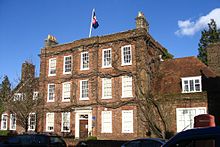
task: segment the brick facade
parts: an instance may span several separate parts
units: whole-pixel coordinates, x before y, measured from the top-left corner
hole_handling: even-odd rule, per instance
[[[216,79],[216,74],[208,67],[202,63],[195,57],[188,57],[175,59],[161,60],[161,56],[166,55],[166,49],[151,37],[148,31],[149,25],[146,21],[141,12],[136,19],[136,29],[109,35],[94,37],[77,40],[66,44],[58,44],[54,36],[50,36],[45,41],[45,47],[41,49],[40,55],[40,75],[36,85],[44,102],[43,108],[44,112],[43,116],[38,119],[36,131],[43,132],[47,131],[47,113],[54,113],[54,118],[53,127],[50,131],[63,136],[71,136],[77,139],[83,139],[90,135],[98,137],[98,139],[115,139],[126,140],[149,136],[153,138],[147,125],[143,123],[142,118],[141,109],[138,104],[144,96],[150,93],[154,95],[155,100],[160,103],[165,118],[167,122],[167,130],[174,132],[178,131],[177,120],[177,110],[182,108],[188,110],[200,108],[206,108],[208,112],[215,113],[217,109],[216,98],[220,95],[216,95],[207,87],[211,87],[210,79]],[[200,87],[202,87],[201,91],[184,93],[181,78],[192,77],[201,77]],[[122,78],[124,76],[132,77],[132,96],[127,97],[123,97],[122,90],[123,85]],[[131,50],[131,65],[122,65],[122,47],[129,46]],[[111,78],[111,98],[103,98],[103,78]],[[103,49],[111,49],[111,67],[103,67]],[[69,127],[69,131],[65,133],[62,129],[62,116],[64,112],[70,112]],[[128,120],[132,122],[132,131],[129,129],[127,133],[122,131],[123,128],[122,123],[124,119],[122,115],[134,116]],[[88,80],[88,98],[84,99],[81,98],[81,80]],[[63,83],[70,82],[70,97],[69,101],[63,101]],[[89,60],[89,69],[81,70],[82,58],[81,53],[88,52]],[[64,71],[64,57],[71,56],[71,72],[66,74]],[[54,101],[48,101],[49,84],[55,84]],[[51,76],[49,73],[51,59],[56,59],[55,74]],[[30,75],[34,75],[32,66],[21,66],[25,69],[30,69]],[[107,128],[107,132],[102,132],[102,124],[109,126],[113,129]],[[30,77],[24,72],[22,72],[22,80]],[[104,112],[111,116],[104,120],[103,116]]]

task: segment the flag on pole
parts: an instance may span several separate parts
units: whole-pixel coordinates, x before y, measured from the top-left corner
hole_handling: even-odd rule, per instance
[[[93,13],[92,21],[92,25],[94,29],[98,28],[99,25],[95,14],[95,10]]]
[[[98,28],[99,25],[95,14],[95,9],[93,9],[92,12],[91,20],[90,27],[89,37],[91,37],[92,29],[93,27],[94,29]]]

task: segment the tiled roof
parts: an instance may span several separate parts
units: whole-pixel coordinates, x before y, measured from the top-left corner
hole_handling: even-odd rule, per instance
[[[209,77],[215,77],[216,75],[209,67],[204,64],[198,59],[197,58],[192,56],[193,57],[188,57],[172,59],[169,59],[165,61],[161,62],[159,75],[157,79],[156,78],[155,88],[156,92],[160,94],[171,93],[181,93],[181,78],[184,77],[202,76],[202,75],[208,78]]]

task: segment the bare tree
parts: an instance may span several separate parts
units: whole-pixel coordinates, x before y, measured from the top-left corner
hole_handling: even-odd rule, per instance
[[[37,126],[38,123],[37,122],[39,118],[43,111],[43,100],[38,93],[35,88],[38,83],[37,79],[28,79],[30,80],[20,82],[16,89],[14,91],[6,105],[7,105],[7,110],[11,113],[15,114],[16,118],[16,124],[22,127],[25,131],[26,133],[28,130],[28,128],[33,127],[32,130],[34,129],[34,131],[38,128],[33,126]],[[37,124],[31,124],[31,122],[34,123],[34,122]]]

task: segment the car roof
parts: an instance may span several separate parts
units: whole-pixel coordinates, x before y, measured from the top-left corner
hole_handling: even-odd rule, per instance
[[[137,139],[131,140],[125,143],[125,144],[129,143],[133,141],[145,141],[149,140],[159,142],[162,144],[166,143],[164,142],[166,141],[160,138],[141,138]]]
[[[191,129],[177,133],[176,135],[166,142],[165,146],[169,144],[180,140],[191,139],[202,138],[200,139],[205,138],[206,138],[214,136],[220,136],[220,127],[207,127],[203,128],[197,128]]]

